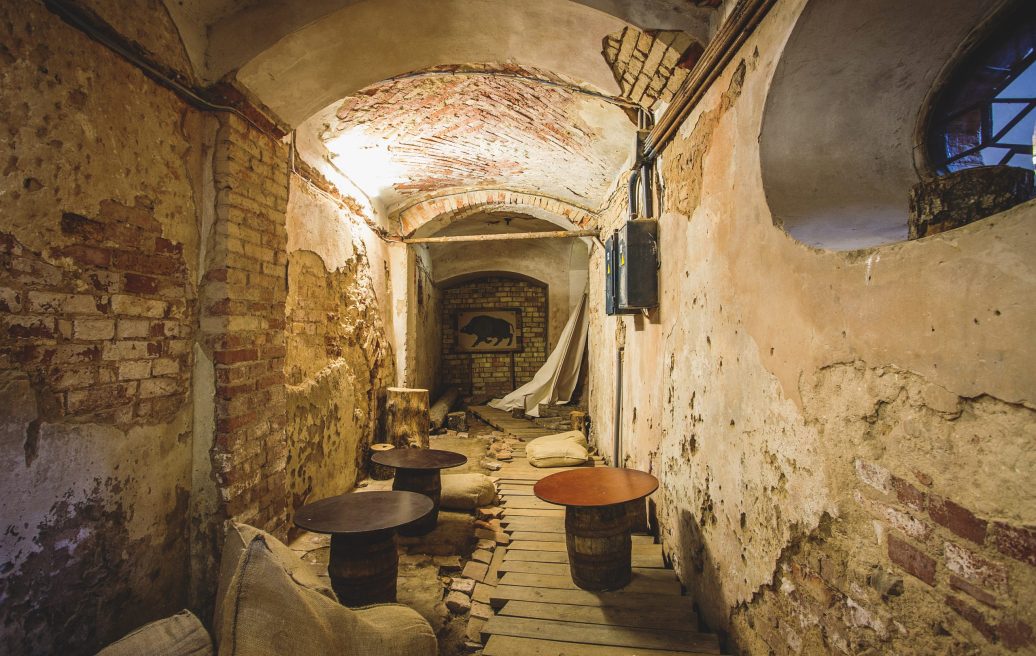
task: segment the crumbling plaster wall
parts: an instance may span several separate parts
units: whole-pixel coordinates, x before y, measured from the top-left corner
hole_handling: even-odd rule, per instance
[[[402,386],[410,388],[428,389],[433,404],[440,390],[437,379],[440,362],[441,333],[440,328],[441,304],[441,292],[435,284],[431,254],[426,246],[400,246],[406,251],[399,259],[406,264],[406,294],[397,304],[397,312],[405,313],[406,339],[405,373],[402,378]]]
[[[603,453],[611,453],[615,351],[624,347],[623,432],[624,464],[656,473],[662,486],[654,496],[664,546],[711,627],[727,633],[731,651],[746,653],[1032,653],[1036,580],[1036,501],[1032,488],[1036,427],[1031,330],[1034,320],[1033,222],[1036,206],[1031,203],[960,229],[918,241],[844,253],[808,249],[774,226],[761,184],[758,136],[772,73],[804,0],[778,3],[695,110],[662,155],[661,307],[649,317],[604,317],[602,249],[591,254],[591,398],[594,438]],[[606,233],[626,217],[621,193],[601,221]]]
[[[376,425],[379,391],[395,382],[393,351],[388,339],[382,301],[387,270],[387,247],[364,222],[358,207],[341,203],[319,192],[298,176],[292,176],[288,208],[288,291],[286,307],[286,346],[288,477],[291,508],[296,508],[309,501],[345,492],[355,483],[366,447],[373,439]]]
[[[5,653],[89,653],[132,628],[182,608],[187,603],[188,515],[192,463],[191,342],[195,330],[198,248],[196,183],[200,118],[169,93],[87,37],[67,27],[38,3],[0,4],[0,122],[3,126],[0,184],[0,428],[0,459],[4,473],[0,491],[0,645]]]

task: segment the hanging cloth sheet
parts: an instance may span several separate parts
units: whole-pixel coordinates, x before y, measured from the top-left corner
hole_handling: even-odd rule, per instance
[[[577,382],[586,345],[588,326],[587,296],[584,292],[578,305],[566,324],[557,345],[544,364],[535,375],[532,380],[501,399],[494,399],[488,404],[494,408],[506,411],[523,407],[528,416],[538,417],[541,403],[561,405],[569,402]]]

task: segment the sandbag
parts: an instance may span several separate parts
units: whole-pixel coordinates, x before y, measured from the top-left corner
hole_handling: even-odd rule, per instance
[[[140,656],[145,654],[149,656],[210,656],[214,654],[211,638],[198,618],[186,609],[175,615],[148,624],[134,631],[100,651],[96,656]]]
[[[267,537],[256,535],[238,559],[225,595],[217,601],[217,615],[223,617],[216,637],[220,656],[281,656],[325,654],[361,654],[401,656],[436,656],[438,652],[436,636],[430,625],[415,610],[396,604],[377,605],[354,610],[296,583],[270,550]]]
[[[534,467],[543,468],[570,466],[576,466],[586,463],[589,457],[588,446],[585,436],[579,431],[568,431],[534,439],[526,444],[526,454],[528,462]]]
[[[491,504],[496,496],[496,489],[492,481],[487,476],[477,473],[469,473],[465,474],[445,474],[441,476],[441,488],[440,507],[457,510],[471,510],[477,507]]]
[[[337,597],[332,589],[328,578],[321,578],[320,574],[326,572],[326,567],[304,561],[293,551],[273,536],[266,532],[246,524],[231,522],[224,543],[217,589],[217,606],[226,593],[236,566],[247,547],[256,536],[264,536],[269,549],[278,562],[296,583],[321,594],[337,602]],[[221,615],[217,612],[214,618],[213,631],[217,635],[220,630]]]

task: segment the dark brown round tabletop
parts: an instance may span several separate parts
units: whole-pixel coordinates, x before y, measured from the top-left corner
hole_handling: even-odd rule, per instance
[[[388,451],[378,452],[371,456],[371,462],[396,469],[392,486],[393,490],[402,490],[420,493],[428,497],[433,503],[433,508],[425,517],[400,529],[400,534],[409,537],[415,537],[427,534],[436,529],[441,495],[441,482],[440,469],[460,466],[467,462],[466,456],[451,451],[417,448],[399,448]]]
[[[606,467],[588,467],[552,474],[542,479],[534,485],[534,494],[539,498],[550,503],[566,506],[593,507],[607,506],[629,502],[648,496],[658,488],[658,481],[654,476],[637,470]]]
[[[460,466],[466,463],[467,459],[464,455],[449,451],[433,449],[409,448],[401,448],[389,451],[376,453],[371,456],[371,460],[379,464],[399,469],[432,469],[436,470]]]
[[[312,532],[330,534],[361,534],[397,528],[423,518],[432,510],[432,501],[425,495],[413,492],[399,491],[373,491],[345,494],[320,500],[306,505],[296,511],[294,519],[296,526]]]
[[[328,572],[333,590],[341,603],[347,606],[362,606],[377,603],[396,602],[397,590],[398,558],[396,530],[422,520],[432,512],[434,503],[426,495],[403,491],[373,491],[344,494],[307,504],[296,511],[294,521],[299,527],[314,532],[331,534]]]

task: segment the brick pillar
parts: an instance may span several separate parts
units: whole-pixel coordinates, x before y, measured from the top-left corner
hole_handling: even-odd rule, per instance
[[[216,199],[214,224],[210,229],[202,291],[202,329],[215,371],[215,432],[211,458],[222,505],[227,517],[263,528],[283,537],[287,530],[286,437],[286,414],[284,373],[287,245],[286,218],[289,179],[287,147],[233,115],[222,115],[213,160]]]

